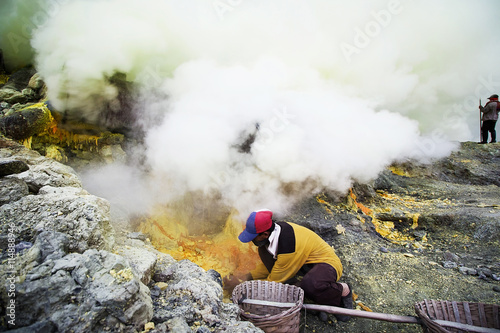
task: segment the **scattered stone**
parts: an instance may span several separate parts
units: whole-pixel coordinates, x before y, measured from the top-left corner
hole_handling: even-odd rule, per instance
[[[500,287],[496,286],[492,286],[494,287],[492,289],[496,292],[500,292]]]
[[[207,274],[216,282],[221,286],[219,287],[223,287],[223,283],[222,278],[220,274],[220,273],[213,269],[211,269],[207,271]]]
[[[137,239],[142,241],[146,241],[147,240],[147,236],[141,232],[132,232],[127,234],[127,237],[131,239]]]
[[[155,324],[153,322],[149,322],[145,324],[144,327],[144,331],[147,332],[155,328]]]
[[[421,241],[422,240],[427,236],[427,232],[424,230],[416,230],[412,232],[413,235],[416,239],[417,240]]]
[[[192,332],[192,331],[189,326],[185,319],[181,316],[169,319],[166,323],[166,325],[168,332]]]
[[[114,162],[120,162],[125,163],[127,158],[127,156],[119,144],[114,144],[116,145],[106,145],[102,146],[99,150],[99,154],[103,159],[106,163],[110,164]]]
[[[149,331],[149,333],[164,333],[173,332],[169,330],[166,323],[161,323],[157,325],[156,325],[154,329]],[[190,330],[186,332],[191,332]]]
[[[13,330],[9,330],[9,332],[14,333],[54,333],[58,332],[57,327],[55,324],[47,320],[43,321],[41,321],[29,326],[18,328]]]
[[[17,253],[19,253],[23,251],[32,247],[33,245],[33,244],[29,242],[22,241],[18,243],[14,246],[16,254]]]
[[[442,264],[443,267],[446,268],[457,268],[458,266],[456,262],[450,261],[444,261]]]
[[[462,274],[467,275],[478,275],[478,273],[476,269],[465,267],[459,267],[459,270]]]
[[[27,85],[27,87],[32,89],[36,91],[37,90],[38,90],[44,86],[44,82],[38,73],[35,73],[30,79]]]
[[[489,268],[485,267],[479,267],[477,270],[478,272],[486,277],[490,277],[491,279],[492,275],[492,272]]]
[[[0,99],[10,104],[23,103],[23,104],[28,102],[28,98],[24,95],[23,96],[22,92],[15,89],[10,88],[3,86],[0,90]]]
[[[166,289],[168,287],[168,283],[162,282],[158,282],[154,285],[157,287],[162,291]]]
[[[380,247],[379,250],[379,251],[383,253],[387,253],[390,251],[388,249],[384,247]]]
[[[443,258],[447,261],[459,262],[460,261],[460,257],[457,255],[453,253],[449,252],[445,252],[443,255]]]
[[[170,255],[162,253],[158,253],[158,259],[155,265],[155,269],[153,275],[153,281],[158,282],[164,282],[168,281],[171,277],[170,276],[170,272],[171,272],[168,268],[176,262]]]

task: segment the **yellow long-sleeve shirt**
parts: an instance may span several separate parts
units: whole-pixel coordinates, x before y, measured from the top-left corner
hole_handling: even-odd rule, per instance
[[[332,247],[325,242],[321,237],[308,228],[293,223],[281,222],[282,229],[279,238],[279,242],[276,260],[270,272],[266,267],[263,262],[260,262],[255,269],[251,271],[252,279],[266,280],[278,282],[284,282],[294,277],[304,264],[326,263],[334,267],[337,273],[337,280],[342,276],[342,265],[340,260]]]

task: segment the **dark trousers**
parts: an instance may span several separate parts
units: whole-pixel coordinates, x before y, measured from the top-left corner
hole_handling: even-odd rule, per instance
[[[495,126],[497,121],[495,120],[484,120],[481,127],[482,141],[480,142],[486,143],[488,139],[488,131],[491,135],[491,142],[496,142],[496,135]]]
[[[318,304],[336,306],[341,306],[341,299],[343,287],[340,283],[337,283],[337,273],[335,269],[328,264],[322,263],[318,263],[313,266],[304,276],[299,285],[304,291],[306,297]]]

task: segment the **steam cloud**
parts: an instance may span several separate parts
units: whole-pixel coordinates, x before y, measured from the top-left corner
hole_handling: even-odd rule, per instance
[[[296,195],[306,195],[324,188],[344,192],[356,181],[368,182],[392,162],[413,158],[427,160],[449,154],[459,141],[476,140],[478,136],[478,100],[498,91],[500,85],[498,4],[496,0],[396,1],[337,1],[323,0],[227,1],[107,0],[80,1],[36,1],[40,9],[48,8],[46,21],[38,26],[31,41],[36,54],[36,66],[48,85],[50,100],[56,107],[86,113],[89,120],[99,119],[103,101],[113,101],[119,92],[106,80],[118,71],[140,87],[140,100],[136,111],[144,119],[162,119],[146,124],[146,158],[151,171],[143,181],[152,197],[160,201],[174,200],[188,191],[221,195],[225,203],[245,214],[256,208],[285,209]],[[126,175],[131,169],[119,167]]]

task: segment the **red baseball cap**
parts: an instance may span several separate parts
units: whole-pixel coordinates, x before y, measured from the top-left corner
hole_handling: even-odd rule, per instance
[[[269,229],[272,225],[272,217],[273,213],[269,210],[261,210],[252,212],[248,218],[246,222],[246,228],[238,237],[241,242],[246,243],[252,241],[258,234],[263,232]]]

